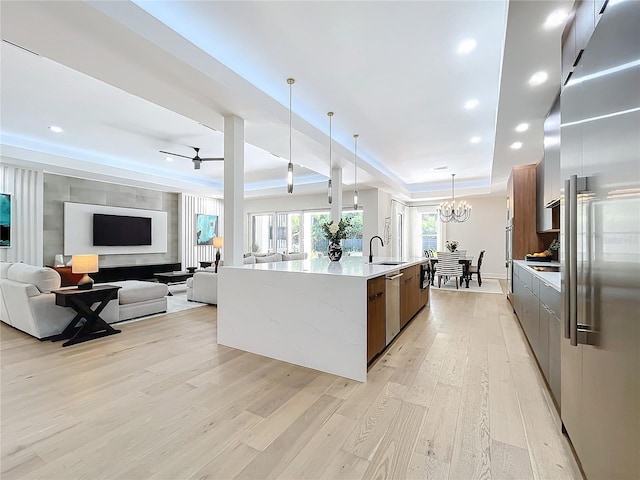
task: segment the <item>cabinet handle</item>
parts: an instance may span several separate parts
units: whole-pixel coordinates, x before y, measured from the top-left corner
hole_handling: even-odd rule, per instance
[[[403,273],[398,273],[400,274],[397,274],[391,277],[385,277],[385,279],[389,280],[393,280],[400,277],[404,275]]]

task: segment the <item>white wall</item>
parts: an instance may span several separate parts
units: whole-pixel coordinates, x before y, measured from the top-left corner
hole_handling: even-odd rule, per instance
[[[23,262],[33,265],[43,265],[43,171],[12,164],[10,159],[3,156],[0,167],[0,192],[11,194],[11,247],[0,247],[0,260],[12,262]]]
[[[190,267],[198,267],[200,261],[214,261],[216,249],[211,245],[196,245],[196,215],[201,214],[218,215],[218,235],[224,239],[223,202],[218,199],[187,194],[180,194],[179,199],[179,223],[181,227],[181,234],[179,238],[179,246],[183,268]]]
[[[472,217],[464,223],[449,223],[445,224],[444,240],[457,240],[460,244],[459,248],[467,250],[469,255],[474,255],[474,265],[481,250],[486,250],[481,270],[483,277],[506,278],[505,255],[506,200],[504,195],[489,196],[461,198],[456,200],[465,200],[472,205]]]

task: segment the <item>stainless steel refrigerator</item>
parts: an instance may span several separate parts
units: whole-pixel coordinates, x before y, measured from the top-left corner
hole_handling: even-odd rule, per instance
[[[561,232],[562,290],[564,305],[564,337],[561,349],[561,415],[564,428],[569,436],[588,479],[640,479],[640,1],[628,0],[608,5],[561,96],[561,169],[564,187],[561,203]]]

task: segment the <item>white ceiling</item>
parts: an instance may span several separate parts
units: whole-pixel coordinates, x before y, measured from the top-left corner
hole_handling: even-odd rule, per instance
[[[39,54],[34,55],[3,41],[1,49],[0,117],[2,155],[48,164],[49,171],[87,171],[215,195],[222,195],[223,163],[207,162],[196,172],[187,158],[167,162],[159,149],[192,156],[191,146],[199,146],[203,157],[223,156],[223,116],[233,113],[245,119],[245,188],[250,196],[284,194],[288,151],[288,76],[297,79],[293,89],[293,160],[295,164],[296,194],[324,190],[328,173],[328,111],[333,110],[334,161],[343,167],[343,183],[353,184],[353,133],[358,133],[358,183],[386,189],[409,201],[449,195],[451,172],[456,174],[456,192],[466,194],[487,194],[503,189],[512,165],[537,162],[542,156],[542,123],[559,89],[561,29],[546,30],[541,27],[548,13],[559,7],[570,8],[572,1],[475,1],[377,2],[214,2],[210,1],[124,2],[1,2],[2,38]],[[550,80],[542,86],[530,87],[526,81],[537,70],[547,70]],[[466,56],[456,53],[460,41],[474,37],[478,46]],[[522,121],[532,124],[528,132],[516,133],[513,128]],[[466,110],[463,104],[472,97],[480,101],[476,110]],[[53,134],[47,127],[53,124],[64,127],[64,134]],[[518,139],[524,148],[514,151],[508,146]],[[482,141],[472,144],[469,138],[478,135]]]

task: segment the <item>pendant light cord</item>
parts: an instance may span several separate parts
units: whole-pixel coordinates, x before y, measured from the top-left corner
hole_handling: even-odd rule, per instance
[[[292,86],[296,81],[292,78],[288,78],[287,82],[289,85],[289,136],[289,161],[287,171],[287,192],[291,194],[293,191],[293,174],[292,151]]]
[[[289,154],[290,152],[289,159],[289,163],[292,163],[292,91],[293,79],[288,79],[289,87],[290,87],[289,98],[289,141]]]
[[[332,112],[328,112],[327,114],[329,117],[330,124],[329,127],[330,136],[329,155],[330,162],[329,167],[328,194],[328,203],[332,205],[332,116],[335,114]]]

